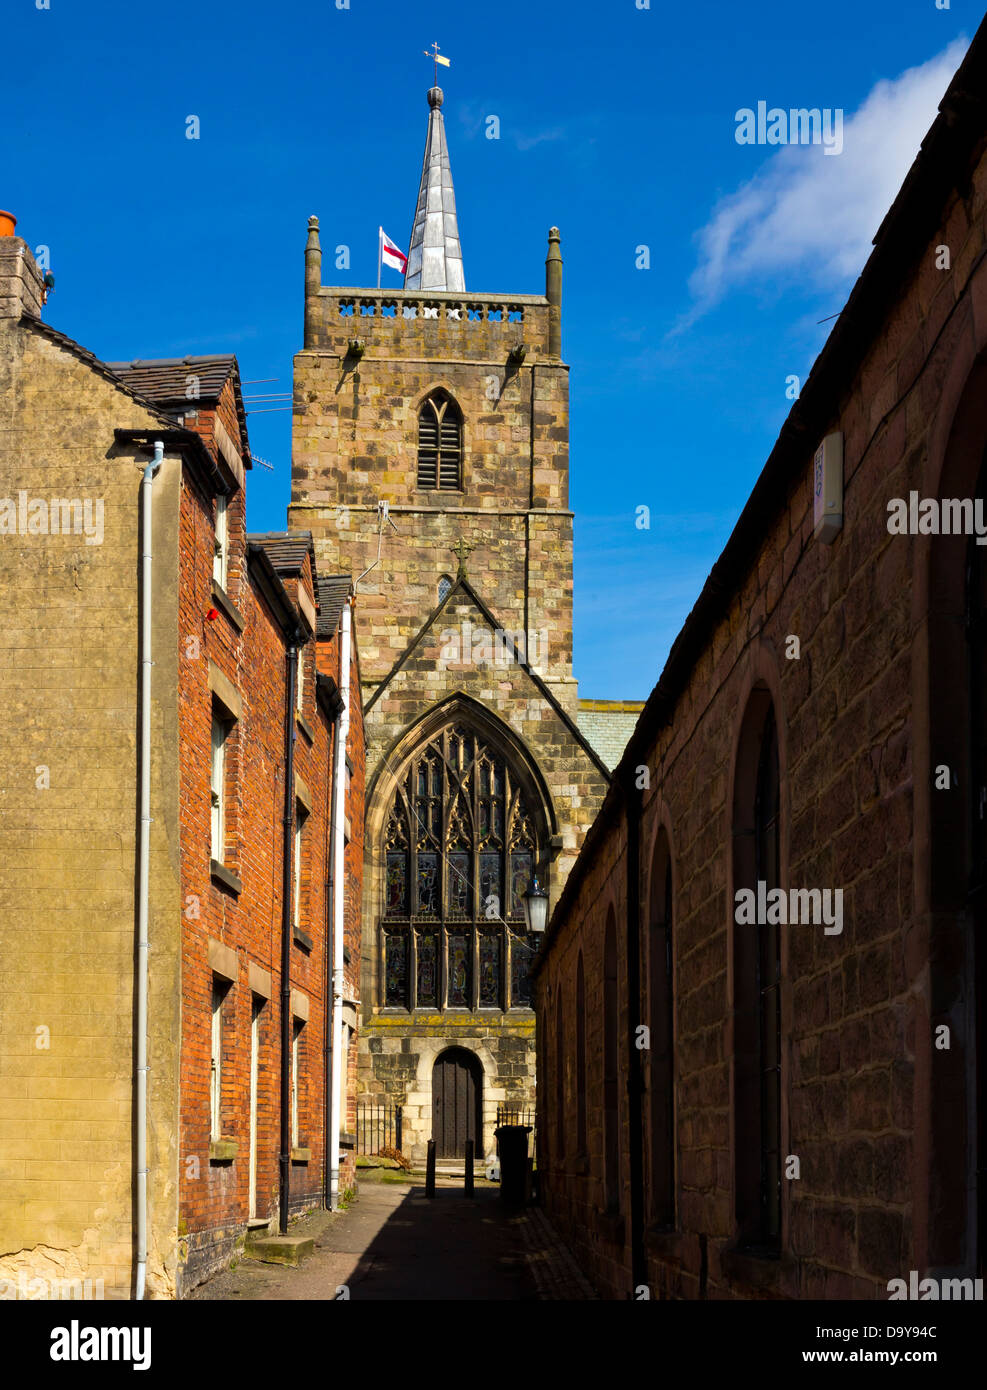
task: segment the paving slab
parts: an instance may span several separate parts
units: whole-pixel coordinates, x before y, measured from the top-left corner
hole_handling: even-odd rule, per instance
[[[335,1214],[317,1213],[293,1225],[291,1235],[314,1240],[314,1251],[297,1269],[246,1261],[205,1283],[189,1296],[194,1299],[335,1301],[341,1299],[372,1301],[519,1301],[596,1298],[571,1256],[541,1212],[530,1209],[520,1213],[505,1208],[496,1189],[479,1190],[468,1199],[460,1186],[439,1185],[435,1198],[428,1198],[420,1184],[365,1181],[347,1211]]]

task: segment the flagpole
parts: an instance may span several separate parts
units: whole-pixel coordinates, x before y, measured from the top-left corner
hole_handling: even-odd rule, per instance
[[[382,229],[379,229],[378,246],[378,265],[377,288],[379,292],[381,285],[382,259],[382,254],[383,238]]]

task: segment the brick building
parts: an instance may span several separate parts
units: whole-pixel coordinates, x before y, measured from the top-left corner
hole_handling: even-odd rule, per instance
[[[537,970],[540,1172],[547,1209],[602,1290],[615,1297],[724,1298],[887,1298],[891,1278],[982,1276],[985,1250],[984,961],[987,846],[984,836],[985,558],[976,536],[958,533],[985,500],[987,429],[987,32],[979,30],[857,282],[653,691],[555,911]],[[813,481],[829,511],[816,516]]]
[[[362,728],[357,657],[350,631],[350,581],[317,574],[311,540],[298,535],[246,536],[244,494],[250,456],[236,360],[228,356],[107,364],[42,321],[43,283],[25,241],[0,237],[0,576],[6,610],[0,657],[3,686],[0,923],[4,1023],[0,1038],[0,1280],[40,1279],[53,1297],[66,1279],[109,1297],[173,1297],[225,1262],[248,1231],[337,1195],[354,1182],[346,1113],[352,1110],[354,993],[362,864]]]
[[[403,1106],[404,1148],[418,1161],[434,1136],[440,1157],[458,1159],[472,1137],[479,1153],[493,1153],[497,1105],[534,1103],[534,1023],[526,978],[532,943],[526,936],[521,896],[536,873],[554,901],[607,788],[608,768],[580,727],[577,685],[572,673],[572,514],[568,508],[568,368],[561,358],[561,259],[557,229],[549,237],[545,295],[467,293],[438,87],[432,89],[422,177],[404,288],[379,291],[322,286],[318,218],[311,217],[305,257],[304,348],[295,357],[293,475],[289,525],[312,533],[320,568],[354,575],[360,624],[367,784],[360,1059],[362,1096]]]

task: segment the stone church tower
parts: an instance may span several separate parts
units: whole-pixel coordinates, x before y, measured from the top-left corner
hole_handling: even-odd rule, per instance
[[[432,88],[424,162],[403,289],[378,291],[323,287],[318,220],[311,217],[305,256],[304,349],[295,356],[291,526],[312,532],[321,572],[353,574],[367,744],[366,855],[360,1045],[363,1096],[403,1105],[403,1150],[419,1160],[434,1135],[440,1159],[457,1159],[472,1136],[478,1156],[493,1154],[497,1105],[534,1106],[535,1028],[526,970],[535,941],[526,936],[521,896],[535,873],[554,904],[606,789],[608,771],[577,726],[577,686],[572,674],[572,514],[568,509],[568,368],[561,359],[561,256],[557,228],[549,233],[545,296],[467,292],[441,107],[444,94]]]

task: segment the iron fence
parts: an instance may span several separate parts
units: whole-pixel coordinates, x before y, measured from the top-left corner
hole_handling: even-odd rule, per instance
[[[396,1104],[376,1103],[362,1103],[357,1105],[357,1153],[367,1156],[375,1156],[388,1147],[402,1153],[402,1106]]]
[[[536,1127],[536,1112],[534,1108],[520,1103],[507,1102],[498,1104],[496,1115],[496,1127],[511,1125],[530,1126],[531,1132],[528,1138],[528,1152],[532,1157],[536,1152],[535,1143],[537,1134]]]

